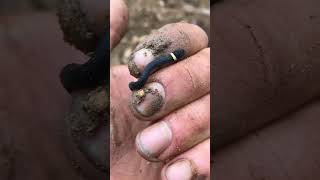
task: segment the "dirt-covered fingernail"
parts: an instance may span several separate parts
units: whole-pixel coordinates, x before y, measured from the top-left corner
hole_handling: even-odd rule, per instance
[[[133,110],[139,114],[140,115],[145,117],[149,117],[157,113],[161,108],[164,102],[165,96],[165,91],[163,85],[157,82],[153,82],[153,83],[146,84],[144,88],[137,91],[133,91],[131,101],[132,106]]]
[[[145,49],[141,49],[135,52],[131,55],[128,63],[128,67],[131,75],[135,77],[139,77],[140,73],[142,72],[146,65],[150,63],[154,58],[153,52],[151,49],[147,49],[143,48]]]
[[[136,139],[136,143],[137,151],[144,157],[149,160],[157,161],[157,158],[160,154],[162,152],[169,146],[172,140],[172,132],[170,128],[166,122],[162,121],[160,122],[155,124],[145,129],[137,135]]]
[[[196,174],[191,162],[190,161],[185,159],[181,159],[181,160],[176,161],[168,166],[165,171],[165,176],[167,180],[189,180],[194,179],[195,175]]]

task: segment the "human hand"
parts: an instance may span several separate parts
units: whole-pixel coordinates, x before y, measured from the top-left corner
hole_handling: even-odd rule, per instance
[[[210,51],[207,47],[208,39],[204,31],[197,26],[185,23],[178,23],[165,26],[156,33],[145,39],[136,49],[128,66],[132,75],[136,76],[156,55],[169,53],[178,48],[183,48],[189,58],[157,72],[149,80],[146,86],[151,92],[145,91],[145,97],[136,97],[136,92],[129,92],[128,83],[135,80],[130,74],[126,66],[119,66],[111,68],[110,97],[111,155],[110,165],[111,169],[111,179],[140,179],[144,178],[153,179],[167,179],[173,176],[180,179],[189,179],[193,176],[204,177],[209,177],[210,170],[210,147],[209,143],[210,133],[210,82]],[[157,161],[152,164],[148,161]],[[127,105],[130,100],[130,106]]]

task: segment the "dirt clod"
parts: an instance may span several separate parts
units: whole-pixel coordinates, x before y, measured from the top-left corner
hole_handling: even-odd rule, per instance
[[[95,50],[98,39],[97,35],[92,31],[93,24],[89,22],[87,15],[83,10],[79,1],[80,0],[63,0],[58,9],[57,14],[61,28],[64,33],[64,40],[74,46],[78,49],[85,53],[89,53]]]

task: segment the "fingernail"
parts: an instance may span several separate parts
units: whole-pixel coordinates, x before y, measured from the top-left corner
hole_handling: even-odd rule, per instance
[[[165,96],[165,91],[161,83],[154,82],[146,85],[145,84],[145,88],[141,89],[142,90],[134,91],[132,94],[131,103],[133,107],[134,110],[142,116],[149,117],[153,115],[158,112],[161,108],[163,104]]]
[[[170,128],[166,122],[161,121],[161,122],[155,124],[145,129],[137,135],[136,140],[136,146],[139,153],[144,157],[149,160],[152,160],[157,161],[157,157],[170,145],[172,138],[172,132]]]
[[[135,77],[139,77],[140,74],[147,64],[149,64],[154,58],[153,51],[150,49],[142,49],[137,51],[132,54],[130,60],[129,58],[128,67],[131,75]]]
[[[184,160],[179,160],[173,163],[167,167],[165,171],[165,175],[167,180],[189,180],[193,179],[195,174],[194,171],[192,164],[189,160],[183,159]]]

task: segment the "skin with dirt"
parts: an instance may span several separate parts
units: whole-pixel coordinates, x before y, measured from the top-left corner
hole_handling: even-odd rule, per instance
[[[152,94],[153,96],[157,96],[154,98],[159,100],[153,102],[148,109],[148,111],[146,111],[144,115],[146,116],[150,116],[151,115],[155,112],[156,112],[162,107],[163,103],[163,97],[159,94],[157,89],[153,89],[146,87],[142,89],[133,93],[132,102],[132,106],[140,104],[145,98],[148,94]]]
[[[62,0],[59,4],[57,10],[57,14],[61,28],[64,34],[64,40],[83,52],[89,54],[95,51],[97,44],[100,39],[102,34],[106,31],[108,25],[107,24],[109,16],[107,15],[108,9],[108,5],[98,0],[91,1],[85,0]]]
[[[107,164],[108,146],[107,141],[108,135],[109,103],[108,99],[109,95],[105,80],[102,84],[100,82],[93,86],[80,90],[79,88],[72,90],[71,95],[73,96],[73,100],[70,111],[65,119],[68,125],[70,132],[73,137],[75,142],[79,148],[84,154],[96,167],[104,172],[108,170]],[[98,47],[98,39],[101,38],[107,25],[103,25],[108,21],[104,18],[103,21],[95,20],[96,14],[100,12],[98,10],[94,13],[89,11],[86,5],[92,4],[84,0],[65,0],[59,5],[58,12],[59,22],[64,34],[64,40],[76,47],[84,53],[92,52],[97,48],[104,49],[104,47]],[[89,67],[104,67],[104,64],[99,65],[99,59],[91,61],[91,66],[86,66],[82,65],[84,68]],[[100,10],[105,13],[103,17],[107,18],[108,9],[107,5],[103,3],[104,10]],[[94,57],[99,57],[99,55],[95,53]],[[90,72],[89,68],[83,72]],[[72,72],[67,72],[66,76],[70,74]],[[88,80],[89,80],[94,76],[91,75]],[[96,51],[99,53],[105,53],[103,52]],[[99,3],[96,4],[98,7]],[[108,77],[107,74],[104,76]],[[78,71],[82,72],[83,70]]]
[[[146,37],[142,40],[141,44],[136,47],[133,51],[133,53],[138,51],[142,49],[146,49],[151,50],[152,53],[154,57],[168,53],[170,53],[176,50],[175,48],[178,47],[185,50],[188,53],[184,56],[186,57],[190,54],[189,47],[191,47],[187,45],[191,44],[189,37],[183,32],[181,31],[175,32],[176,36],[171,39],[168,38],[168,34],[174,32],[169,32],[166,30],[171,28],[174,29],[173,26],[178,26],[175,24],[169,24],[159,29],[154,31],[152,34]],[[135,77],[139,77],[142,72],[140,72],[140,71],[132,61],[133,56],[129,56],[128,67],[131,75]]]
[[[78,92],[73,94],[73,100],[71,110],[68,114],[65,119],[67,121],[70,132],[79,148],[87,157],[94,164],[103,171],[107,171],[107,166],[105,161],[107,158],[109,148],[107,143],[95,143],[94,144],[94,139],[104,137],[104,139],[108,138],[109,134],[108,133],[109,113],[108,108],[109,110],[109,94],[107,91],[105,86],[96,89],[92,91],[85,96],[86,91]],[[94,148],[94,157],[92,154],[87,148],[88,144]],[[93,142],[92,144],[89,142]]]
[[[102,118],[101,116],[96,116],[97,112],[93,111],[89,112],[84,111],[85,107],[80,104],[86,104],[88,100],[92,99],[92,95],[91,90],[82,90],[77,92],[73,92],[73,104],[70,112],[66,119],[71,127],[71,132],[75,138],[76,143],[77,143],[82,151],[86,154],[88,153],[87,147],[84,146],[85,142],[90,142],[90,140],[84,140],[88,134],[88,130],[91,130],[89,134],[94,134],[100,130],[94,131],[97,127],[101,126],[99,118]],[[192,10],[184,12],[183,9],[175,12],[176,16],[175,20],[171,18],[166,20],[162,18],[158,19],[162,21],[163,25],[167,24],[170,20],[171,23],[176,21],[187,20],[195,22],[202,22],[202,18],[206,16],[206,23],[209,23],[209,17],[206,11],[204,12],[198,12],[197,9],[202,6],[208,8],[208,1],[206,6],[201,0],[198,5],[200,7],[195,7],[188,3],[184,2],[177,3],[171,2],[155,1],[155,3],[151,3],[150,5],[157,5],[157,3],[163,3],[162,8],[163,12],[159,13],[159,16],[169,12],[165,10],[170,7],[173,8],[186,5],[190,9]],[[78,31],[78,28],[74,28],[74,23],[78,21],[86,23],[86,18],[84,18],[78,14],[71,14],[72,16],[71,21],[69,16],[65,21],[60,21],[65,32],[65,39],[69,42],[85,52],[87,52],[85,47],[84,49],[81,45],[87,44],[89,50],[90,48],[90,43],[86,43],[87,39],[82,36],[82,31]],[[165,26],[158,31],[164,37],[150,43],[142,43],[142,46],[137,47],[136,50],[146,47],[153,49],[153,53],[157,55],[161,53],[165,50],[169,50],[171,45],[177,42],[173,39],[166,39],[166,28],[169,26]],[[102,114],[109,114],[109,108],[103,105],[109,104],[105,98],[106,103],[101,103],[93,101],[88,107],[100,107],[97,109],[103,109]],[[105,159],[105,156],[101,154],[94,158],[92,154],[88,157],[96,164],[101,167],[101,158],[99,162],[99,157]],[[143,4],[147,1],[128,1],[131,12],[131,7],[134,8],[130,3],[137,5]],[[103,93],[96,93],[98,98],[93,99],[104,99]],[[133,27],[129,27],[131,33],[139,34],[140,33],[131,30],[139,30]],[[69,9],[69,5],[59,11],[70,15],[64,11]],[[88,32],[88,25],[82,26],[84,32]],[[101,91],[104,89],[98,86],[98,89],[92,91]],[[151,26],[148,28],[139,28],[144,30],[148,29],[151,30]],[[108,169],[104,162],[103,169]],[[159,28],[161,24],[159,24],[153,28]],[[188,18],[181,18],[188,14]],[[154,108],[161,106],[159,104],[154,106]],[[59,16],[65,16],[61,12]],[[127,45],[133,49],[133,45]],[[68,40],[69,35],[72,39]],[[135,20],[131,18],[130,22]],[[188,37],[182,34],[180,36]],[[181,38],[182,39],[188,40],[187,38]],[[154,6],[152,10],[156,10]],[[139,25],[139,23],[135,23],[135,25]],[[80,34],[77,36],[73,35],[75,34]],[[75,4],[77,9],[78,4]],[[150,13],[157,13],[153,11]],[[59,18],[63,20],[66,18]],[[145,22],[146,20],[138,22]],[[208,24],[206,25],[206,26],[208,30]],[[82,42],[78,42],[77,39],[79,40]],[[73,3],[76,1],[70,1]],[[76,18],[76,21],[72,20]],[[114,51],[117,52],[116,48]],[[107,121],[108,119],[103,118]]]
[[[210,15],[209,0],[183,0],[179,1],[171,0],[159,0],[155,1],[143,0],[127,0],[125,1],[129,9],[129,22],[128,31],[117,47],[111,53],[111,65],[122,64],[128,64],[129,62],[131,53],[143,47],[151,46],[159,53],[173,41],[169,40],[164,36],[156,42],[149,44],[145,44],[137,48],[136,45],[145,41],[145,36],[168,24],[183,21],[196,24],[202,27],[210,36]]]
[[[58,12],[57,10],[57,15],[59,18],[59,22],[64,33],[64,40],[69,43],[73,45],[78,49],[86,53],[92,52],[95,50],[98,39],[97,35],[93,31],[90,27],[94,26],[89,21],[86,14],[80,4],[79,0],[72,0],[68,1],[64,1],[63,5],[59,5]]]
[[[126,2],[129,8],[129,30],[120,43],[111,53],[111,65],[122,64],[127,64],[131,75],[135,77],[140,77],[141,72],[132,60],[132,53],[136,52],[142,49],[147,49],[151,50],[152,55],[156,57],[162,54],[173,52],[175,49],[174,47],[184,48],[187,53],[192,53],[187,45],[190,44],[190,40],[187,35],[181,31],[175,32],[176,36],[171,39],[168,38],[168,33],[167,29],[169,29],[176,25],[174,23],[182,21],[198,25],[205,30],[208,35],[210,30],[209,23],[210,14],[209,1],[204,0],[196,1],[189,1],[187,0],[181,1],[163,0],[155,1],[140,0],[136,1],[128,0]],[[152,105],[147,113],[142,116],[145,116],[151,115],[159,109],[163,103],[162,98],[159,98],[154,105]],[[140,101],[144,98],[142,97],[133,96],[133,104],[136,100]],[[186,53],[186,57],[190,56]],[[159,38],[154,38],[156,36]]]
[[[4,49],[1,58],[9,60],[0,65],[2,77],[12,77],[9,81],[5,79],[1,81],[5,88],[4,92],[0,88],[1,102],[1,119],[0,148],[0,179],[59,179],[63,180],[84,179],[104,179],[106,175],[91,164],[99,165],[104,158],[97,158],[95,162],[89,162],[78,149],[72,141],[94,136],[93,132],[105,127],[103,121],[108,119],[106,106],[108,102],[106,97],[108,93],[103,90],[109,88],[101,88],[78,92],[78,94],[74,94],[72,109],[69,114],[83,113],[85,119],[75,118],[70,118],[70,128],[66,126],[63,116],[67,113],[71,99],[67,92],[62,87],[58,78],[59,71],[68,63],[83,63],[89,58],[63,42],[62,32],[58,25],[58,20],[53,11],[49,14],[42,13],[33,15],[29,12],[35,7],[44,10],[49,9],[56,5],[56,1],[25,1],[19,0],[13,1],[1,1],[3,12],[12,13],[12,9],[19,2],[19,9],[27,9],[27,13],[19,17],[12,16],[1,18],[0,34]],[[199,24],[207,22],[209,18],[207,9],[199,11],[193,7],[207,8],[203,1],[193,2],[183,1],[179,2],[171,1],[127,1],[131,11],[130,30],[122,43],[113,51],[128,61],[128,47],[132,49],[144,35],[166,24],[179,21],[182,19]],[[87,25],[88,19],[65,19],[60,22],[81,25],[80,31],[68,30],[76,35],[70,42],[77,42],[82,38],[86,40],[92,31]],[[91,51],[94,43],[85,44],[81,40],[77,47],[85,53]],[[75,17],[84,17],[82,11],[77,11]],[[97,135],[107,138],[110,133]],[[176,11],[181,7],[189,12]],[[109,149],[98,145],[96,149]],[[146,7],[141,14],[142,4]],[[208,30],[209,25],[204,25],[204,29]],[[76,10],[79,6],[69,7]],[[123,44],[130,38],[130,43]],[[113,63],[118,58],[112,58]],[[34,2],[34,6],[27,3]],[[143,16],[144,13],[152,16]],[[141,20],[142,16],[147,19]],[[161,22],[156,23],[155,19]],[[106,102],[98,101],[102,99]],[[92,142],[92,138],[87,141]],[[70,137],[71,133],[75,136]]]

